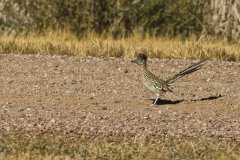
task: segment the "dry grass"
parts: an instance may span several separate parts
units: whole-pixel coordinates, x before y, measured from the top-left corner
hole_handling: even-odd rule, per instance
[[[239,144],[233,142],[208,140],[202,141],[200,142],[196,140],[184,140],[165,138],[154,142],[145,139],[135,140],[124,140],[112,142],[104,140],[84,141],[74,138],[65,138],[60,136],[46,135],[13,134],[8,133],[1,136],[0,153],[0,159],[192,159],[236,159],[240,158]]]
[[[137,52],[144,52],[148,53],[150,57],[166,58],[189,59],[204,59],[219,60],[240,61],[240,46],[236,44],[229,44],[223,41],[207,38],[197,41],[193,38],[188,40],[183,41],[177,38],[176,39],[162,38],[155,38],[147,37],[143,38],[137,34],[129,38],[123,39],[115,40],[110,36],[101,37],[91,33],[84,37],[79,39],[74,35],[69,32],[63,32],[58,31],[54,32],[48,32],[44,34],[39,34],[33,33],[26,35],[11,36],[5,35],[0,36],[0,54],[6,54],[10,53],[19,54],[49,54],[70,55],[93,56],[122,57],[134,57]]]

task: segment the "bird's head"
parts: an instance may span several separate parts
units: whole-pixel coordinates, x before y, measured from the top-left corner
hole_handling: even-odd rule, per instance
[[[136,59],[131,61],[133,63],[137,63],[139,66],[146,67],[147,61],[147,57],[144,53],[140,53],[140,55],[139,53]]]

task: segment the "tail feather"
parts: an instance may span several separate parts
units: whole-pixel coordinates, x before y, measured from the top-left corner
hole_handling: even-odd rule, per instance
[[[197,63],[196,63],[185,69],[180,72],[167,80],[167,84],[170,85],[180,78],[184,76],[194,72],[200,69],[201,69],[201,68],[205,63],[205,61],[201,61]]]

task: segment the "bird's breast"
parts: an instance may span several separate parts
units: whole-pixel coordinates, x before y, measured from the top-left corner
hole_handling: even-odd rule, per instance
[[[147,89],[149,89],[151,92],[158,93],[162,91],[157,88],[156,87],[153,82],[152,82],[145,78],[143,78],[143,82]]]

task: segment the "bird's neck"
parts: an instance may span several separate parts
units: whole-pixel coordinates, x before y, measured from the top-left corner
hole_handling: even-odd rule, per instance
[[[149,72],[147,66],[148,65],[145,65],[141,66],[142,73],[143,72]]]

